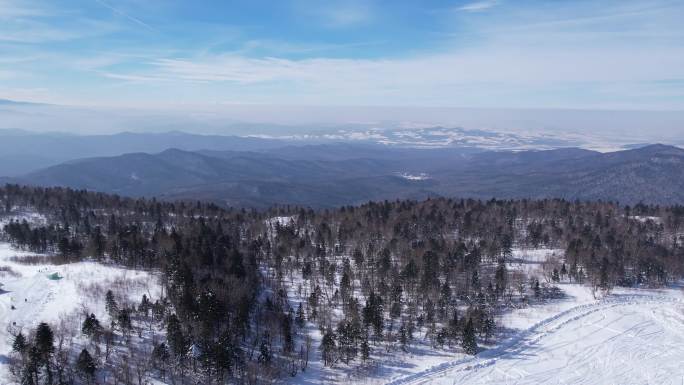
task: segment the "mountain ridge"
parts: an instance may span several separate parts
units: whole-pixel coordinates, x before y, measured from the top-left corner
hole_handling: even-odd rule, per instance
[[[603,153],[575,148],[535,151],[484,151],[385,149],[374,147],[372,151],[359,150],[358,157],[341,158],[334,153],[337,145],[327,145],[301,147],[297,155],[294,148],[282,156],[280,149],[253,151],[190,151],[174,148],[151,154],[139,152],[110,157],[87,158],[71,161],[26,174],[10,181],[47,186],[58,185],[135,196],[157,196],[167,199],[205,199],[228,205],[265,207],[275,204],[297,204],[315,207],[331,207],[375,200],[410,198],[419,199],[436,196],[488,198],[555,198],[590,200],[610,200],[633,204],[643,201],[660,204],[680,204],[684,202],[684,172],[684,149],[660,144],[610,153]],[[344,144],[340,144],[339,153],[355,154]],[[334,154],[328,157],[323,156],[326,151]]]

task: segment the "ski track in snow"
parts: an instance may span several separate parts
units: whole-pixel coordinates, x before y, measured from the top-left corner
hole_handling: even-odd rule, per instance
[[[684,380],[684,369],[680,366],[684,359],[684,303],[681,299],[663,295],[639,294],[621,294],[610,296],[603,300],[574,307],[541,321],[492,349],[486,350],[475,356],[444,363],[414,374],[390,381],[387,385],[450,384],[682,384]]]

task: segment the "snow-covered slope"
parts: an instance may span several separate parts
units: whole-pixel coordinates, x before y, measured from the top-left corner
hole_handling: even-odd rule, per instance
[[[396,379],[388,384],[593,384],[681,384],[684,377],[684,368],[681,364],[684,360],[684,305],[681,289],[673,289],[661,291],[639,290],[624,290],[594,302],[583,296],[573,298],[578,305],[557,312],[517,333],[497,347],[483,352],[476,356],[439,364],[420,372]],[[571,290],[577,291],[577,285],[569,285]],[[519,324],[522,318],[516,317]]]
[[[15,256],[35,255],[36,254],[14,249],[9,244],[0,242],[0,329],[0,384],[10,384],[7,365],[13,339],[12,333],[21,330],[25,332],[33,328],[40,322],[58,323],[61,318],[70,317],[86,312],[93,313],[100,319],[106,319],[104,304],[104,291],[111,288],[131,301],[139,301],[142,295],[146,294],[149,298],[158,298],[160,286],[149,272],[104,265],[94,262],[83,262],[55,265],[44,263],[27,265],[13,260]],[[78,318],[72,328],[78,330],[82,318]],[[49,279],[49,274],[58,274],[59,279]]]

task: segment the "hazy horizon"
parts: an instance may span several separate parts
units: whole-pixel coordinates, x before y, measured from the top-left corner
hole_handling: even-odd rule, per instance
[[[545,134],[592,143],[594,148],[616,148],[621,145],[641,142],[650,143],[660,142],[677,145],[684,145],[684,131],[680,128],[684,119],[684,111],[629,111],[550,109],[408,107],[367,106],[363,107],[282,106],[254,105],[190,106],[174,109],[135,109],[6,103],[0,106],[0,114],[3,118],[0,129],[21,129],[36,132],[61,132],[75,134],[109,134],[123,132],[158,132],[179,131],[201,134],[278,137],[346,131],[383,130],[406,130],[435,127],[458,128],[525,135]]]

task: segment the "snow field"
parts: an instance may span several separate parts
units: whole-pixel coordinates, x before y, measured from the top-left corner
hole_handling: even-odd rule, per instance
[[[71,327],[79,332],[83,313],[94,313],[101,322],[105,323],[108,318],[105,311],[104,298],[107,289],[112,289],[120,303],[133,302],[138,304],[143,294],[153,299],[158,299],[160,295],[160,287],[154,275],[145,271],[133,270],[91,262],[81,262],[58,265],[45,264],[27,265],[13,261],[11,257],[35,255],[34,253],[13,249],[9,244],[0,242],[0,271],[0,281],[3,285],[0,289],[0,383],[7,383],[7,363],[13,339],[12,333],[20,329],[26,333],[40,322],[57,323],[68,318],[77,323]],[[47,276],[56,272],[62,279],[52,280]]]
[[[582,303],[582,298],[575,298],[579,304],[540,321],[502,342],[495,348],[484,351],[476,356],[440,364],[413,375],[397,379],[388,383],[392,385],[409,384],[681,384],[684,377],[684,368],[680,367],[684,359],[684,298],[679,290],[654,291],[650,290],[622,290],[601,300]]]

